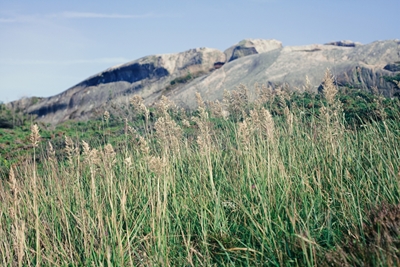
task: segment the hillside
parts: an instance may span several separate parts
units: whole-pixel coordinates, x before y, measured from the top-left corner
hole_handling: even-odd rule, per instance
[[[111,106],[128,107],[131,95],[140,95],[147,105],[152,105],[164,95],[174,101],[178,106],[190,109],[196,109],[195,92],[199,92],[205,101],[222,100],[224,90],[232,91],[240,84],[246,85],[251,91],[250,97],[254,98],[255,90],[253,86],[255,83],[268,85],[274,88],[283,85],[292,90],[302,89],[308,76],[310,90],[317,91],[320,87],[325,72],[328,67],[336,77],[335,83],[341,87],[359,88],[368,91],[375,90],[388,97],[398,95],[398,90],[389,77],[400,77],[400,40],[379,41],[364,45],[348,41],[333,42],[322,45],[290,46],[285,47],[277,40],[249,40],[240,42],[224,51],[208,48],[198,48],[175,54],[149,56],[121,65],[112,67],[81,82],[60,94],[52,97],[37,99],[33,102],[25,99],[9,103],[8,107],[21,110],[28,114],[36,115],[39,121],[56,124],[69,120],[85,120],[98,116]]]
[[[400,252],[399,232],[400,226],[400,149],[400,100],[374,95],[359,89],[337,89],[330,74],[326,73],[321,92],[296,92],[281,88],[274,90],[267,87],[260,88],[255,103],[249,102],[249,90],[244,85],[224,95],[223,107],[229,114],[221,112],[221,103],[207,104],[196,94],[198,108],[193,111],[178,110],[165,96],[159,105],[148,108],[138,96],[132,99],[130,108],[122,111],[117,107],[95,120],[61,123],[53,130],[42,122],[35,124],[2,106],[0,115],[9,129],[0,129],[0,221],[0,266],[92,266],[385,266],[400,266]]]

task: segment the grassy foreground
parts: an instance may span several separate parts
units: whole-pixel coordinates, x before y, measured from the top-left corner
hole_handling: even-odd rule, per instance
[[[377,106],[375,119],[350,128],[330,76],[326,75],[323,98],[319,101],[318,111],[307,103],[294,105],[289,94],[284,90],[271,91],[267,88],[261,88],[256,102],[250,105],[245,87],[224,95],[224,106],[216,102],[205,105],[198,94],[199,109],[189,117],[163,98],[152,114],[138,97],[133,98],[132,103],[141,126],[131,127],[128,121],[121,125],[118,143],[112,144],[109,130],[112,117],[107,111],[104,115],[103,126],[104,135],[98,141],[79,140],[66,137],[62,153],[51,144],[39,141],[41,132],[37,125],[32,125],[29,139],[33,149],[29,161],[16,164],[9,169],[8,177],[0,180],[0,265],[7,266],[318,266],[400,266],[400,123],[387,117],[399,118],[400,113],[389,113]],[[227,118],[223,108],[230,112]]]

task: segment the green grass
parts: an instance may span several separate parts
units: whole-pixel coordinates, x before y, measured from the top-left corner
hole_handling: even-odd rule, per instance
[[[245,102],[239,104],[248,111],[238,117],[223,118],[201,108],[192,114],[170,110],[154,111],[146,130],[143,116],[136,113],[128,123],[136,132],[125,131],[123,120],[111,114],[111,119],[61,125],[53,131],[41,129],[41,134],[50,137],[43,140],[35,150],[28,150],[28,161],[15,162],[12,175],[4,171],[0,183],[0,261],[4,266],[234,266],[393,266],[400,264],[399,240],[400,218],[400,133],[398,100],[387,100],[359,93],[352,96],[337,95],[335,104],[328,104],[321,95],[289,94],[278,101],[278,96],[258,105]],[[74,147],[69,146],[70,158],[65,151],[64,136],[72,137]],[[349,116],[357,101],[365,103],[355,114]],[[273,124],[265,119],[266,108],[273,114]],[[48,140],[55,146],[55,158],[48,150]],[[82,141],[87,141],[92,149],[84,149]],[[273,129],[273,136],[266,133]],[[29,140],[29,131],[24,137]]]

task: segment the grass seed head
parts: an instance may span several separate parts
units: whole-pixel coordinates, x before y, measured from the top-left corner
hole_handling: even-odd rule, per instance
[[[199,92],[196,92],[195,94],[196,98],[197,106],[198,104],[198,109],[199,111],[202,110],[206,109],[205,104]]]
[[[106,110],[103,115],[105,122],[106,120],[107,124],[110,118],[110,113]]]
[[[327,101],[329,105],[333,105],[335,102],[335,98],[338,92],[338,91],[334,83],[334,79],[329,69],[327,69],[325,73],[325,76],[322,84],[323,86],[323,92],[324,96]]]
[[[47,157],[49,161],[54,162],[56,161],[56,157],[55,152],[53,146],[49,140],[48,144],[47,153]]]
[[[71,164],[73,163],[73,158],[75,155],[76,150],[73,142],[71,138],[67,136],[65,136],[65,151],[67,155],[68,162]]]
[[[38,124],[34,124],[30,126],[32,127],[31,128],[30,141],[33,146],[33,147],[37,147],[38,145],[39,139],[40,141],[39,129],[37,125]]]

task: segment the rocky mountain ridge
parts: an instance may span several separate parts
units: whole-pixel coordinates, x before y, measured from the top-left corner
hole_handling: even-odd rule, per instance
[[[23,99],[6,104],[12,108],[17,108],[27,113],[37,115],[40,121],[55,124],[71,119],[84,120],[94,117],[95,111],[107,108],[107,105],[129,104],[129,98],[135,94],[142,96],[147,104],[154,104],[163,94],[180,106],[186,108],[196,108],[195,93],[199,91],[205,101],[221,100],[224,90],[233,90],[241,83],[252,89],[254,83],[274,85],[286,84],[291,88],[301,88],[307,77],[313,86],[313,90],[317,90],[321,83],[327,67],[335,75],[337,86],[348,86],[368,90],[375,87],[385,96],[394,96],[397,92],[396,86],[387,77],[400,75],[400,40],[379,41],[364,45],[349,41],[342,41],[302,46],[289,46],[283,47],[281,42],[274,40],[246,39],[224,51],[208,48],[196,48],[181,53],[149,56],[117,66],[112,67],[81,82],[60,94],[47,98]]]

